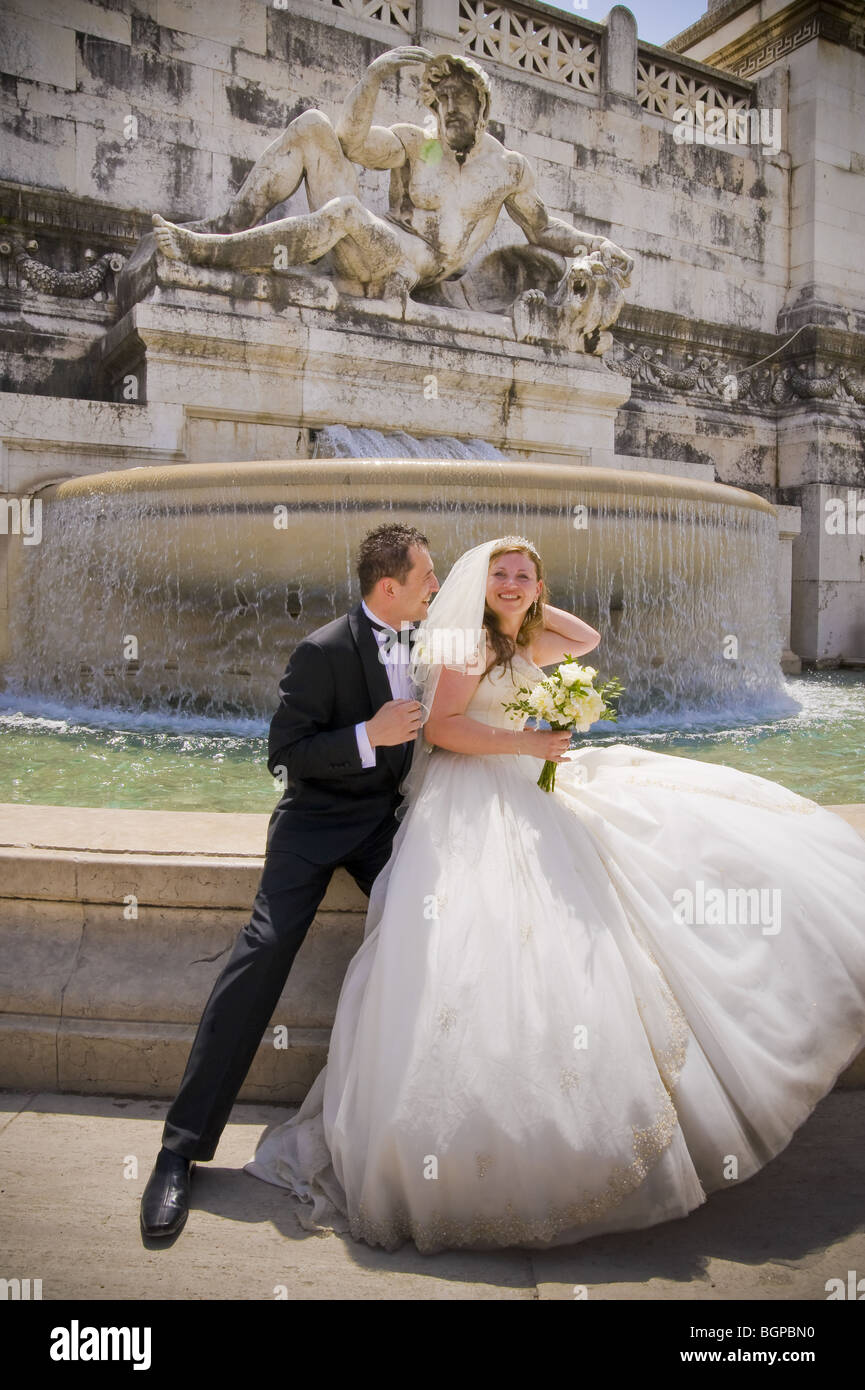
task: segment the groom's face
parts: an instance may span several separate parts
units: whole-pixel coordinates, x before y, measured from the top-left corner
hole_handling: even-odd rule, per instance
[[[396,626],[402,621],[413,622],[426,618],[429,603],[439,586],[434,570],[433,562],[426,547],[411,545],[409,554],[412,564],[403,584],[396,584],[393,591],[394,595]]]

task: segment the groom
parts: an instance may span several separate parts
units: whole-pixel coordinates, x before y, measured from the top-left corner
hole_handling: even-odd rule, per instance
[[[211,1160],[236,1097],[283,990],[289,970],[337,867],[345,867],[366,896],[391,854],[401,782],[407,773],[422,711],[409,684],[405,645],[393,639],[403,623],[421,620],[438,586],[426,538],[413,527],[389,523],[368,534],[361,543],[357,568],[362,601],[348,613],[314,632],[297,645],[280,684],[280,703],[269,730],[268,770],[288,783],[269,823],[264,867],[250,922],[243,928],[206,1004],[179,1090],[165,1121],[162,1148],[141,1200],[141,1229],[147,1237],[167,1237],[180,1232],[188,1213],[191,1160]]]

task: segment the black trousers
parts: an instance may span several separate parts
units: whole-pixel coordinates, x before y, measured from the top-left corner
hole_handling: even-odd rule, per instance
[[[367,897],[378,874],[389,859],[397,823],[391,816],[346,857],[326,865],[312,863],[286,848],[268,848],[260,883],[249,923],[239,933],[231,956],[216,982],[204,1010],[178,1092],[165,1120],[163,1146],[190,1159],[211,1160],[237,1095],[250,1068],[266,1028],[276,1008],[291,967],[337,867],[344,866]]]

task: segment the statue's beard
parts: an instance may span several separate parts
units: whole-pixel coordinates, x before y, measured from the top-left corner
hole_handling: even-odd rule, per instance
[[[480,139],[480,124],[476,122],[471,128],[453,126],[449,129],[442,121],[441,126],[441,134],[442,142],[448,146],[457,156],[465,157]]]

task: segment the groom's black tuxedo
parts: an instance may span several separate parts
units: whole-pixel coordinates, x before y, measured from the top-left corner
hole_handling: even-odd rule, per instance
[[[317,863],[327,863],[334,853],[348,853],[391,814],[400,800],[398,787],[410,764],[413,743],[378,747],[375,768],[363,769],[355,732],[356,723],[368,720],[393,695],[370,622],[359,604],[350,613],[326,625],[301,642],[293,654],[279,687],[280,705],[271,722],[268,744],[268,768],[273,775],[282,766],[290,784],[273,814],[268,835],[268,848],[277,848],[285,844]]]
[[[414,743],[375,748],[376,767],[363,769],[354,728],[394,697],[371,624],[361,606],[313,633],[295,648],[279,687],[281,701],[269,727],[268,768],[275,776],[284,767],[287,787],[270,820],[264,867],[250,922],[243,928],[205,1006],[177,1097],[168,1111],[162,1144],[189,1159],[211,1159],[234,1102],[281,995],[289,970],[337,867],[345,866],[366,895],[391,853],[400,796],[399,785],[410,764]]]

